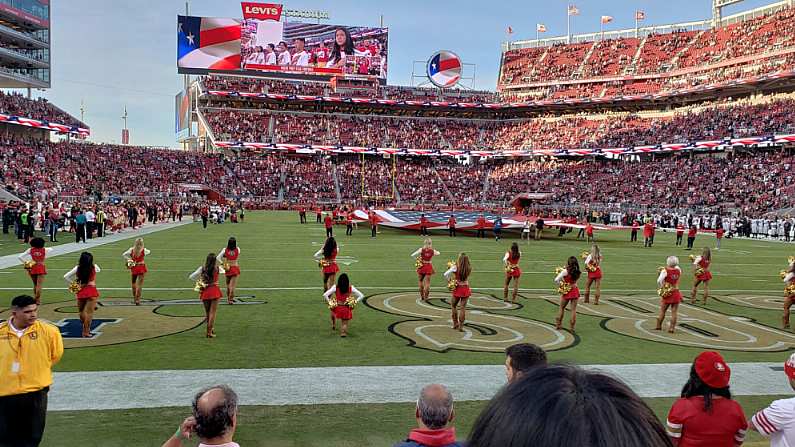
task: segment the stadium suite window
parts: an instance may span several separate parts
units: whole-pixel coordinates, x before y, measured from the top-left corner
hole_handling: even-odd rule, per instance
[[[40,0],[0,0],[0,2],[19,10],[28,13],[45,20],[49,20],[49,9],[47,5]]]

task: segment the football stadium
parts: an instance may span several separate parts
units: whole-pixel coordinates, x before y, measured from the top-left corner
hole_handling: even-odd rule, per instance
[[[147,32],[165,32],[142,11],[93,1],[0,0],[0,446],[321,446],[492,447],[795,446],[795,325],[789,322],[795,296],[795,32],[795,2],[714,0],[662,17],[632,2],[552,2],[497,33],[486,34],[493,64],[484,63],[473,48],[409,43],[407,18],[383,18],[380,1],[364,6],[371,20],[320,1],[295,4],[194,2],[153,5],[150,18],[166,9],[175,43],[143,39],[153,60],[138,67],[140,79],[159,79],[181,88],[154,100],[146,80],[109,91],[107,79],[74,53],[74,42],[109,49],[112,35],[78,17],[109,23],[126,14]],[[102,102],[126,93],[136,98],[110,118],[64,96],[71,86],[88,90]],[[143,112],[152,128],[167,127],[170,141],[148,145],[147,126],[127,124]],[[113,47],[119,57],[136,58],[138,49]],[[156,114],[174,104],[173,122]],[[447,31],[463,39],[470,29],[464,26]]]

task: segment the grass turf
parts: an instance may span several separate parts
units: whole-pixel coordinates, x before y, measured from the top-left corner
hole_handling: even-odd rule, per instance
[[[353,447],[357,446],[388,447],[405,438],[409,430],[416,426],[413,403],[396,404],[321,405],[311,406],[241,406],[235,439],[241,446],[250,447]],[[171,435],[182,420],[189,415],[190,410],[187,406],[183,408],[170,408],[92,412],[50,412],[42,446],[123,447],[133,445],[159,446]],[[485,405],[484,400],[455,403],[456,417],[455,424],[459,439],[466,438],[477,416]],[[749,417],[757,410],[766,406],[773,400],[784,396],[742,396],[737,399]],[[663,422],[675,398],[670,398],[645,399]],[[765,447],[769,443],[755,432],[749,431],[745,447]]]
[[[325,239],[322,224],[299,225],[297,212],[251,212],[243,224],[210,225],[205,231],[199,223],[144,236],[151,254],[146,260],[150,270],[145,282],[144,299],[194,299],[197,305],[160,307],[160,314],[202,316],[202,311],[187,275],[200,265],[208,252],[217,253],[233,234],[241,247],[239,288],[266,288],[237,292],[268,301],[262,305],[220,307],[214,340],[205,340],[202,327],[171,336],[111,346],[67,349],[57,371],[281,367],[436,364],[497,364],[503,362],[503,354],[459,351],[440,353],[408,347],[406,341],[386,331],[391,324],[406,319],[362,306],[356,310],[349,337],[343,341],[328,331],[327,311],[321,299],[321,277],[312,256]],[[357,261],[341,269],[350,274],[353,284],[367,295],[400,290],[416,290],[416,279],[411,254],[423,241],[414,233],[383,228],[377,238],[371,240],[368,227],[361,227],[350,237],[344,236],[344,227],[335,227],[341,255]],[[742,293],[780,296],[782,288],[778,275],[791,251],[790,245],[756,240],[724,240],[724,248],[713,255],[713,292],[718,293]],[[658,233],[653,249],[631,242],[627,231],[596,232],[605,257],[603,295],[633,293],[654,296],[657,269],[669,254],[679,255],[684,265],[690,252],[674,246],[672,234]],[[580,315],[578,319],[579,344],[550,354],[551,359],[592,364],[690,362],[701,349],[645,341],[610,332],[601,327],[602,318]],[[500,258],[518,234],[512,234],[500,242],[461,235],[453,239],[441,233],[434,235],[434,247],[443,254],[435,260],[437,272],[443,270],[444,262],[464,250],[473,260],[473,288],[501,288],[504,275]],[[590,247],[571,232],[559,240],[555,231],[547,231],[544,240],[522,245],[522,287],[552,295],[553,268],[564,264],[566,258]],[[94,248],[95,261],[103,268],[97,281],[104,300],[129,299],[129,276],[120,254],[133,243],[129,240]],[[76,264],[77,253],[48,259],[49,273],[44,285],[58,290],[44,290],[43,302],[73,302],[59,276]],[[749,308],[711,300],[708,309],[731,315],[745,316],[772,327],[779,327],[780,311]],[[30,282],[21,267],[0,270],[0,302],[7,303],[17,292],[29,293]],[[503,313],[552,323],[557,306],[542,300],[521,300],[522,309]],[[723,351],[728,361],[781,361],[786,354]],[[3,234],[0,248],[7,254],[10,247],[25,248]],[[715,244],[715,239],[702,234],[696,241],[696,248]],[[687,292],[693,278],[686,265],[681,288]],[[437,273],[432,283],[436,290],[445,290],[443,278]],[[98,309],[95,318],[112,316],[113,310],[107,307]],[[501,297],[501,290],[490,290],[494,294]]]

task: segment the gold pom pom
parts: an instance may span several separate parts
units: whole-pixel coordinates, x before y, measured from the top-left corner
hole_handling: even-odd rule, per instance
[[[569,293],[572,289],[572,284],[566,281],[561,281],[558,285],[556,292],[561,295],[565,295]]]
[[[207,284],[202,280],[197,280],[194,287],[194,291],[198,292],[202,292],[207,286]]]
[[[230,270],[231,266],[231,265],[229,261],[224,261],[222,264],[222,268],[226,271]]]
[[[689,258],[691,261],[695,261],[696,256],[692,254],[690,256],[689,254]]]
[[[423,266],[423,262],[421,257],[417,257],[415,260],[415,269],[419,269]]]
[[[456,262],[452,260],[451,260],[447,262],[447,267],[448,269],[454,266],[455,264],[456,266]]]
[[[787,275],[788,274],[787,270],[781,270],[779,274],[781,279],[783,280]]]
[[[795,256],[789,256],[788,259],[788,263],[791,264],[795,263]]]
[[[332,298],[327,300],[327,305],[330,311],[337,307],[338,304],[336,299]]]
[[[586,259],[589,255],[590,257],[590,252],[586,251],[583,251],[580,255],[580,256],[582,259]]]
[[[694,271],[695,276],[701,276],[705,273],[705,269],[701,267],[699,267],[695,269],[695,273]]]
[[[126,261],[126,265],[128,269],[130,269],[136,266],[138,264],[133,259],[129,259]]]
[[[511,273],[515,270],[519,268],[518,264],[507,263],[505,266],[505,272],[507,273]]]
[[[357,302],[355,298],[351,296],[347,298],[345,304],[347,306],[353,310],[356,306]]]
[[[666,282],[664,284],[662,288],[658,289],[658,294],[661,298],[665,299],[666,298],[677,289],[672,285],[671,284]]]
[[[795,283],[789,283],[785,288],[784,292],[787,297],[791,297],[795,296]]]
[[[448,281],[447,286],[448,290],[452,292],[453,291],[455,290],[458,285],[458,281],[457,280],[453,278]]]
[[[324,268],[329,266],[332,264],[331,261],[324,259],[322,259],[318,261],[319,268],[323,269]]]
[[[556,275],[560,274],[564,269],[565,271],[565,268],[563,267],[556,267],[555,272]]]
[[[74,294],[78,293],[81,289],[80,285],[77,281],[73,281],[69,284],[68,288],[69,292]]]
[[[31,270],[36,264],[36,262],[31,260],[29,261],[25,261],[23,264],[24,269],[29,270]]]

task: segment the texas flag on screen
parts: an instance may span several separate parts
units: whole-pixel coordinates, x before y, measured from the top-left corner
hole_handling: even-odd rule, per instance
[[[460,79],[461,73],[461,64],[459,59],[454,55],[445,51],[441,51],[433,57],[429,63],[428,70],[428,74],[437,86],[444,87],[452,86]]]
[[[240,68],[240,48],[241,24],[239,20],[228,18],[215,18],[184,16],[178,16],[178,67],[223,70],[232,70]]]

